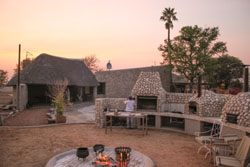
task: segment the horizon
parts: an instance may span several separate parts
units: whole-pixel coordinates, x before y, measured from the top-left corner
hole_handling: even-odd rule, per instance
[[[160,17],[164,8],[170,7],[176,9],[178,21],[174,22],[174,27],[171,31],[171,39],[179,34],[181,28],[188,25],[192,26],[197,25],[202,28],[211,27],[219,27],[220,33],[218,41],[227,42],[228,54],[238,58],[245,64],[250,64],[250,49],[248,45],[250,42],[250,21],[248,17],[250,14],[250,2],[247,0],[223,0],[219,1],[213,0],[192,0],[187,2],[182,0],[167,0],[152,1],[148,0],[128,1],[120,1],[112,0],[103,2],[95,0],[74,0],[70,2],[63,0],[56,0],[52,2],[48,0],[40,1],[24,0],[20,2],[17,0],[13,1],[1,0],[0,6],[2,25],[0,31],[0,69],[8,71],[9,80],[13,75],[13,70],[16,66],[18,58],[18,44],[22,44],[22,49],[21,60],[25,59],[27,51],[34,55],[28,58],[34,58],[43,53],[60,57],[80,59],[94,54],[100,61],[99,66],[106,69],[106,63],[110,60],[114,70],[130,68],[135,68],[159,65],[163,60],[161,53],[158,48],[164,41],[167,37],[167,30],[165,29],[164,22],[160,21]]]

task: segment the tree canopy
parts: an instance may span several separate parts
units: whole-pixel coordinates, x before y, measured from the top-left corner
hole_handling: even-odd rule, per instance
[[[89,69],[90,70],[94,73],[94,72],[101,71],[102,71],[102,68],[99,67],[98,64],[99,61],[95,55],[89,55],[91,56],[87,56],[82,59],[82,60]]]
[[[227,50],[225,42],[216,41],[219,35],[219,31],[218,27],[208,28],[203,28],[196,26],[187,26],[183,27],[180,31],[180,35],[176,36],[172,41],[172,42],[169,48],[169,44],[166,39],[164,44],[159,46],[159,51],[161,51],[165,62],[169,61],[168,53],[171,52],[171,57],[174,67],[179,73],[183,74],[190,83],[190,90],[192,90],[194,81],[198,75],[203,74],[206,66],[212,57],[216,55],[219,56],[226,54]]]
[[[225,89],[227,89],[229,87],[240,87],[240,83],[239,78],[241,78],[243,74],[243,70],[242,66],[243,64],[241,60],[235,57],[227,55],[224,55],[217,58],[213,58],[211,59],[209,64],[207,65],[205,69],[204,78],[206,81],[208,83],[212,85],[212,87],[219,87],[223,84]]]
[[[2,87],[8,82],[7,71],[1,70],[0,71],[0,87]]]
[[[34,59],[29,58],[25,58],[27,59],[22,60],[20,66],[20,70],[22,70],[31,63]],[[17,74],[18,70],[18,64],[16,64],[16,68],[14,70],[14,75]]]

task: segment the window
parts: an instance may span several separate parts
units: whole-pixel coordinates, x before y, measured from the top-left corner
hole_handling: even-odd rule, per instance
[[[102,83],[98,83],[100,84],[97,88],[97,94],[105,94],[105,83],[104,82],[100,82]]]
[[[235,124],[237,124],[237,119],[238,115],[232,114],[227,114],[226,117],[227,122]]]

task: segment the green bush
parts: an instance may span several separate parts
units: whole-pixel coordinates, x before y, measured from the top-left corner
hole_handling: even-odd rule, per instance
[[[53,102],[56,108],[56,114],[59,115],[63,115],[63,114],[65,110],[66,105],[64,99],[64,94],[63,93],[59,93],[56,97],[54,101],[53,99]]]

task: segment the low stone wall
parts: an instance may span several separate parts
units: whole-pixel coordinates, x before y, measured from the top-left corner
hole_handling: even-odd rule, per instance
[[[125,106],[126,108],[124,101],[127,99],[125,98],[97,98],[95,101],[95,122],[98,127],[103,127],[104,125],[104,116],[103,112],[105,108],[113,109],[124,110],[125,110]]]

